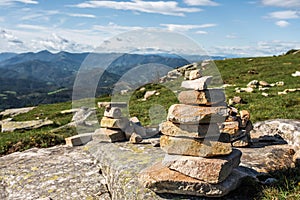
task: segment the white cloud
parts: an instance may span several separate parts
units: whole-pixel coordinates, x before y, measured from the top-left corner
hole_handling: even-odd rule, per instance
[[[91,14],[83,14],[73,13],[69,13],[66,15],[73,17],[77,17],[92,18],[96,18],[96,16]]]
[[[40,3],[36,0],[1,0],[0,2],[0,6],[8,6],[13,5],[17,3],[32,4],[36,4]]]
[[[285,7],[291,8],[300,7],[300,1],[298,0],[262,0],[262,3],[267,6]]]
[[[95,0],[93,1],[86,1],[86,2],[71,6],[73,7],[84,8],[109,8],[119,10],[128,10],[149,13],[155,13],[164,15],[183,16],[187,13],[192,13],[201,11],[201,9],[197,8],[191,8],[193,7],[186,8],[178,6],[178,2],[174,1],[145,1],[141,0],[125,1],[103,1]]]
[[[290,25],[290,23],[284,20],[280,20],[280,21],[275,22],[276,25],[280,27],[288,27],[286,26]]]
[[[196,34],[200,34],[203,35],[208,34],[208,32],[199,30],[200,31],[196,31]]]
[[[209,0],[184,0],[184,3],[188,4],[186,5],[197,6],[218,6],[219,4],[213,1]]]
[[[40,30],[46,30],[47,28],[43,26],[36,25],[26,24],[18,24],[17,27],[20,28],[25,29]]]
[[[287,11],[280,11],[269,13],[269,15],[268,16],[272,18],[279,19],[294,19],[299,18],[299,12],[290,10],[285,10]]]
[[[236,39],[237,38],[236,34],[229,34],[225,36],[226,38],[231,39]]]
[[[164,27],[165,27],[170,31],[174,31],[183,32],[188,31],[193,29],[197,29],[206,28],[217,26],[216,24],[210,24],[194,25],[190,25],[174,24],[159,24]]]

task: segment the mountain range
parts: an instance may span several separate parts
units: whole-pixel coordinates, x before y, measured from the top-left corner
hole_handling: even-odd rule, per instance
[[[71,100],[73,85],[79,70],[84,69],[85,73],[95,77],[101,71],[101,78],[98,87],[96,95],[101,95],[110,93],[114,85],[124,74],[138,66],[145,65],[149,67],[156,65],[162,65],[174,68],[188,64],[191,62],[203,60],[208,57],[191,55],[179,56],[171,54],[132,54],[110,53],[74,53],[64,52],[52,53],[46,50],[35,53],[31,52],[18,54],[14,53],[0,53],[0,110],[8,108],[30,106],[46,103],[51,103]],[[211,59],[223,59],[223,57],[215,57]],[[159,74],[162,76],[165,74]]]

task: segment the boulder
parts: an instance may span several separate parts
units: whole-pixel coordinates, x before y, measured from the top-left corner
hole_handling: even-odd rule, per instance
[[[162,162],[162,164],[170,169],[177,171],[187,176],[211,183],[219,183],[225,180],[231,173],[234,168],[238,167],[242,153],[238,149],[234,149],[230,155],[225,156],[221,156],[213,158],[207,158],[188,156],[169,155],[167,154]]]
[[[265,81],[259,81],[259,85],[263,87],[270,87],[270,84]]]
[[[125,134],[121,130],[115,129],[114,129],[101,128],[96,130],[94,136],[93,134],[93,139],[96,141],[113,142],[118,142],[125,141]]]
[[[155,95],[156,91],[157,90],[152,90],[154,91],[147,91],[144,95],[143,101],[144,100],[146,100],[152,96]]]
[[[230,176],[224,181],[220,183],[216,184],[211,184],[185,175],[176,171],[172,170],[164,166],[160,163],[158,163],[146,169],[139,175],[139,179],[142,184],[147,188],[157,193],[164,193],[181,194],[197,196],[214,197],[220,197],[224,196],[239,186],[241,182],[247,175],[239,170],[234,169]]]
[[[186,124],[199,124],[218,123],[223,122],[228,115],[228,111],[229,111],[227,107],[223,106],[212,107],[196,106],[181,104],[175,104],[170,107],[168,112],[167,119],[168,120],[175,123]]]
[[[210,83],[212,79],[212,76],[204,76],[202,77],[194,80],[190,80],[184,81],[182,82],[181,87],[188,89],[198,90],[202,90],[207,89],[207,88]]]
[[[210,136],[218,136],[221,134],[220,133],[218,125],[213,123],[209,124],[176,124],[169,121],[168,121],[161,123],[161,132],[165,135],[178,137],[179,136],[189,137],[196,138],[203,138],[207,135]]]
[[[187,91],[183,91],[179,93],[178,98],[179,102],[183,104],[189,104],[194,105],[192,104],[208,105],[217,104],[225,101],[225,97],[224,90],[222,89],[207,89],[209,90],[197,91],[193,90]]]
[[[2,121],[2,132],[12,132],[16,130],[27,130],[36,129],[41,127],[50,125],[54,124],[54,122],[50,120],[44,119],[40,119],[42,120],[23,121]]]
[[[218,139],[219,138],[208,139],[210,138],[200,139],[184,138],[174,137],[163,135],[160,139],[160,145],[163,151],[164,151],[169,154],[180,155],[194,156],[205,157],[211,157],[225,155],[229,155],[232,151],[231,144],[229,143],[225,143],[217,141]]]
[[[143,138],[139,135],[135,133],[133,133],[130,137],[129,142],[133,144],[136,144],[142,142]]]

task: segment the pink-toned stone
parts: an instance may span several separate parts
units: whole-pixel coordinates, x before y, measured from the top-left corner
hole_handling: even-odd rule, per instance
[[[210,89],[206,90],[198,91],[195,90],[183,91],[179,93],[178,98],[179,102],[183,104],[188,104],[192,105],[196,104],[205,105],[211,105],[220,103],[225,101],[225,97],[224,90],[222,89]]]
[[[203,76],[203,77],[193,80],[187,80],[182,82],[181,87],[188,89],[199,90],[203,90],[207,89],[207,88],[210,83],[212,79],[212,76]]]
[[[203,138],[206,136],[219,136],[220,134],[219,128],[217,124],[213,123],[209,124],[198,124],[200,125],[194,124],[176,124],[169,121],[168,121],[161,123],[161,132],[165,135],[174,136],[176,137],[181,136],[197,138]]]
[[[230,155],[225,156],[221,156],[214,158],[203,158],[201,157],[187,156],[169,155],[167,154],[162,162],[163,165],[171,169],[179,172],[188,176],[210,183],[219,183],[223,181],[231,174],[232,170],[238,166],[240,162],[241,155],[242,155],[241,151],[234,149]]]
[[[226,143],[220,142],[215,139],[211,140],[206,138],[204,139],[196,139],[180,137],[174,137],[163,135],[160,139],[160,145],[162,150],[169,154],[178,155],[196,156],[203,157],[212,157],[224,155],[228,155],[232,152],[232,148],[230,143]]]
[[[173,104],[169,109],[167,119],[168,120],[175,123],[186,124],[202,124],[215,123],[219,123],[224,122],[225,119],[228,114],[229,111],[227,107],[223,106],[212,107],[196,106],[181,104]]]
[[[248,175],[237,169],[234,169],[227,179],[220,183],[216,184],[212,184],[190,177],[164,166],[160,163],[158,163],[148,168],[147,168],[139,174],[139,180],[143,186],[147,188],[152,190],[157,193],[165,193],[180,194],[197,196],[216,197],[221,197],[226,195],[231,191],[235,189],[240,185],[243,178],[247,177]]]

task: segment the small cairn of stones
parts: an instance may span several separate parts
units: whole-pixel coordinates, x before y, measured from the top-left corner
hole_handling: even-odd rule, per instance
[[[232,107],[231,106],[229,114],[230,112],[230,114],[224,123],[222,123],[221,132],[224,134],[228,134],[230,137],[230,139],[232,146],[237,147],[246,147],[252,144],[251,140],[250,131],[254,128],[250,119],[250,115],[249,111],[245,110],[241,110],[238,116],[238,110]]]
[[[145,132],[144,128],[140,125],[139,121],[135,118],[129,120],[127,117],[123,117],[121,109],[127,107],[127,102],[98,102],[98,107],[105,108],[104,115],[100,122],[101,128],[96,130],[94,136],[99,140],[109,142],[119,142],[123,141],[128,140],[132,143],[138,143],[142,141],[142,136],[144,136]]]
[[[225,195],[236,188],[239,184],[241,179],[244,175],[237,168],[240,162],[241,155],[241,151],[232,148],[230,142],[226,142],[220,133],[218,123],[222,123],[228,115],[228,109],[225,100],[224,92],[220,89],[208,89],[207,85],[211,83],[212,77],[208,76],[201,77],[201,71],[194,70],[189,73],[189,80],[183,81],[181,87],[189,89],[180,93],[178,98],[181,104],[175,104],[170,107],[168,112],[167,121],[162,123],[161,128],[162,135],[160,139],[160,145],[162,150],[166,152],[166,155],[162,162],[157,163],[141,172],[140,179],[144,186],[158,193],[169,193],[213,197],[220,197]]]

